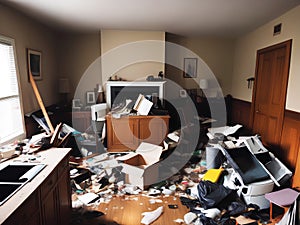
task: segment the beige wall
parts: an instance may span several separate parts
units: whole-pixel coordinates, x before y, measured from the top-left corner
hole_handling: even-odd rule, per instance
[[[42,66],[43,80],[36,82],[45,106],[58,103],[60,96],[58,92],[58,82],[59,78],[68,78],[70,82],[70,93],[67,99],[80,98],[83,104],[85,104],[87,91],[93,91],[96,87],[96,85],[105,83],[109,76],[102,77],[100,54],[105,52],[123,44],[133,42],[144,40],[158,40],[164,42],[164,32],[148,32],[107,30],[102,32],[86,33],[62,32],[58,32],[51,28],[44,26],[38,22],[29,18],[13,9],[0,5],[0,32],[3,36],[7,36],[15,39],[18,65],[19,66],[21,89],[22,93],[24,113],[31,112],[40,109],[27,76],[27,67],[26,48],[38,50],[42,52]],[[164,71],[164,64],[153,62],[140,62],[133,65],[125,65],[117,74],[122,77],[129,80],[134,80],[152,74],[157,75],[160,70]],[[151,52],[155,52],[160,61],[164,61],[164,47],[160,46],[158,49],[147,49]],[[101,42],[101,36],[105,39]],[[104,50],[101,52],[101,44]],[[125,52],[129,56],[131,52]],[[113,65],[116,61],[112,60]]]
[[[36,49],[42,52],[42,73],[43,79],[36,82],[45,106],[59,103],[61,97],[58,92],[58,82],[59,78],[68,78],[70,82],[70,93],[68,97],[69,100],[73,99],[74,93],[81,80],[81,88],[78,92],[79,98],[85,103],[86,91],[94,90],[97,83],[101,83],[101,67],[96,63],[101,53],[100,46],[100,36],[99,32],[89,33],[58,32],[51,28],[44,26],[35,20],[33,20],[14,10],[0,4],[0,32],[3,36],[7,36],[15,39],[18,64],[19,68],[24,114],[30,112],[40,109],[33,92],[30,83],[28,82],[27,67],[26,48]],[[84,79],[84,74],[89,78]]]
[[[160,71],[164,71],[164,63],[143,60],[148,56],[156,58],[159,62],[164,62],[165,48],[164,50],[165,33],[157,31],[134,31],[112,30],[101,30],[101,49],[103,61],[102,62],[102,80],[103,86],[110,76],[117,76],[130,81],[143,78],[149,75],[157,76]],[[145,48],[143,47],[137,49],[135,44],[140,41],[145,41]],[[148,48],[147,44],[152,41],[158,41],[158,43],[153,49],[152,47]]]
[[[22,14],[0,4],[0,32],[3,36],[7,36],[13,38],[16,44],[17,59],[20,78],[24,112],[27,113],[39,109],[39,106],[37,102],[31,86],[28,80],[27,65],[26,48],[42,51],[42,74],[43,80],[36,82],[45,105],[56,103],[58,94],[57,91],[57,78],[56,55],[56,43],[55,32],[39,23],[28,18]]]
[[[90,74],[94,75],[80,84],[86,88],[81,90],[79,97],[84,101],[86,91],[95,88],[97,83],[104,84],[111,75],[117,75],[128,80],[134,80],[140,78],[144,78],[150,74],[157,75],[159,71],[164,70],[164,64],[155,62],[139,62],[132,65],[122,65],[114,74],[103,74],[99,55],[105,56],[108,52],[127,43],[134,43],[138,41],[155,40],[163,43],[165,39],[165,32],[105,30],[89,34],[59,33],[48,27],[44,26],[37,21],[31,19],[18,12],[0,4],[0,34],[15,39],[18,65],[20,74],[24,113],[30,112],[39,108],[30,84],[28,81],[26,55],[26,48],[42,51],[42,66],[43,80],[36,82],[46,106],[57,103],[58,93],[58,77],[69,77],[71,86],[71,93],[68,99],[72,99],[75,90],[83,75]],[[208,66],[219,82],[224,94],[231,93],[233,97],[248,101],[252,99],[252,89],[248,89],[246,79],[253,76],[255,72],[256,50],[293,38],[292,52],[286,108],[300,113],[299,88],[300,78],[299,74],[300,70],[300,46],[299,42],[300,34],[300,28],[297,23],[300,19],[300,7],[296,7],[287,13],[252,32],[234,41],[225,39],[181,37],[176,35],[167,34],[166,40],[179,44],[191,50],[201,58]],[[167,76],[185,88],[193,88],[196,84],[182,77],[182,71],[174,70]],[[154,49],[142,50],[140,54],[154,53],[162,62],[165,58],[165,47],[161,45]],[[280,35],[273,36],[273,26],[282,22],[282,31]],[[128,51],[126,55],[130,58],[132,52]],[[115,64],[117,60],[110,60],[110,64]],[[183,65],[183,58],[177,62]]]
[[[211,80],[213,75],[219,84],[221,88],[224,95],[231,93],[231,86],[233,58],[233,53],[234,41],[230,39],[205,38],[197,37],[182,37],[177,35],[171,34],[166,34],[166,41],[178,44],[179,45],[192,51],[195,55],[199,57],[198,63],[197,74],[197,79],[183,78],[183,72],[172,67],[170,72],[169,68],[166,75],[168,79],[170,79],[177,83],[184,88],[190,89],[191,88],[199,88],[200,79],[204,78]],[[178,58],[178,62],[179,67],[183,68],[184,60],[185,57],[191,57],[186,53],[182,53],[183,51],[179,49]],[[207,90],[207,94],[213,96],[217,95],[217,90],[214,85],[210,85],[210,90]],[[174,53],[171,51],[169,54],[167,48],[167,57],[173,57]]]
[[[234,61],[234,69],[232,83],[232,93],[233,97],[251,102],[252,96],[252,89],[248,89],[246,79],[249,77],[255,77],[256,55],[257,50],[291,39],[293,39],[292,46],[291,60],[287,96],[286,108],[295,111],[300,112],[300,103],[299,98],[300,94],[300,90],[299,86],[300,82],[300,62],[300,27],[298,21],[300,21],[300,6],[298,6],[283,15],[250,33],[238,39],[236,43]],[[273,26],[282,23],[282,30],[280,35],[273,36]]]
[[[87,91],[92,91],[96,88],[96,84],[101,83],[101,68],[99,62],[99,57],[101,53],[100,41],[100,37],[99,32],[87,33],[78,33],[71,32],[67,33],[60,33],[58,37],[58,52],[57,56],[58,62],[58,77],[64,78],[68,78],[70,82],[70,89],[69,100],[75,98],[79,98],[83,104],[85,104]],[[75,97],[74,96],[76,89],[77,91]]]

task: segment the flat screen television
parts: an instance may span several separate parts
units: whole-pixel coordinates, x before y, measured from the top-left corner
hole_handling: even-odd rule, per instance
[[[134,81],[130,82],[126,81],[108,81],[106,84],[106,100],[107,104],[110,109],[115,105],[125,102],[126,99],[131,99],[134,103],[138,97],[139,94],[143,94],[145,97],[150,96],[157,95],[161,102],[163,102],[164,96],[164,85],[165,81]]]

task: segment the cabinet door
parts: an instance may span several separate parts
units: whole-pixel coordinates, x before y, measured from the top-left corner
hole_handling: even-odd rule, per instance
[[[57,172],[55,169],[47,178],[43,183],[41,186],[40,192],[41,198],[42,215],[43,225],[48,225],[57,224],[57,207],[56,200],[57,196],[56,191],[56,187],[55,187],[57,180]]]
[[[57,200],[56,190],[54,189],[53,191],[49,192],[49,193],[43,200],[42,198],[43,203],[42,208],[43,221],[43,225],[51,225],[58,224],[57,209],[56,198]]]
[[[24,225],[38,225],[42,224],[40,222],[40,214],[39,210],[36,214],[31,217],[28,221],[24,222]]]
[[[142,141],[158,145],[160,145],[163,141],[167,134],[168,130],[168,118],[165,118],[157,116],[158,117],[154,117],[144,118],[139,120],[139,132],[140,142],[142,142]]]
[[[57,185],[58,189],[57,188],[58,194],[57,203],[59,216],[58,214],[59,223],[58,224],[62,225],[69,224],[71,211],[71,196],[69,171],[67,167],[65,167],[64,170],[59,173],[60,175],[61,173],[60,179]]]
[[[40,217],[39,200],[39,196],[38,191],[36,191],[21,205],[19,209],[14,212],[2,225],[40,225]]]
[[[108,147],[109,151],[126,151],[135,149],[138,147],[139,141],[138,121],[137,119],[133,119],[126,117],[119,119],[111,119],[107,120],[107,127],[108,143]]]

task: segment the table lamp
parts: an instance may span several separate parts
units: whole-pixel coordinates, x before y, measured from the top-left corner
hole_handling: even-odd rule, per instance
[[[203,90],[208,89],[208,80],[206,79],[200,79],[199,86],[201,90],[202,96],[203,98],[205,96]]]
[[[68,101],[68,94],[70,91],[69,83],[69,79],[67,78],[60,78],[59,81],[59,93],[61,97],[61,101],[62,105],[66,105]]]

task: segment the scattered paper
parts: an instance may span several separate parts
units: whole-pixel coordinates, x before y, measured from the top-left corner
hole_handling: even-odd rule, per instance
[[[216,122],[217,120],[211,118],[209,119],[208,119],[202,122],[202,124],[213,123],[211,122]]]
[[[184,220],[179,218],[173,221],[176,223],[183,224],[184,222]]]
[[[179,136],[173,132],[174,133],[170,133],[166,136],[175,142],[178,142],[179,140]]]
[[[147,99],[141,94],[139,94],[139,96],[133,108],[133,109],[137,111],[139,115],[148,115],[149,112],[153,104],[152,102]]]
[[[214,128],[215,127],[211,128],[208,128],[209,133],[213,135],[215,135],[217,133],[221,133],[226,136],[231,135],[229,134],[234,134],[236,131],[242,127],[243,126],[238,124],[236,125],[231,127],[229,126],[218,127]]]
[[[162,147],[160,146],[144,142],[142,142],[138,147],[135,152],[130,152],[129,154],[122,156],[118,157],[117,160],[121,161],[125,161],[129,159],[138,155],[144,156],[143,157],[147,165],[150,165],[155,163],[159,160],[162,153]]]
[[[145,212],[141,214],[144,216],[141,221],[141,224],[149,225],[150,224],[156,220],[158,218],[159,218],[163,211],[163,206],[158,207],[156,210],[149,212]]]
[[[85,193],[87,194],[79,195],[78,198],[83,204],[87,205],[92,201],[99,197],[97,194],[93,193]]]

